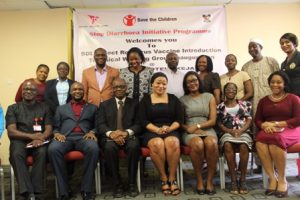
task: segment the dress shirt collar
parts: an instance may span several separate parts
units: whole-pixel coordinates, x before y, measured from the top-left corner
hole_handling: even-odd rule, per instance
[[[124,105],[126,98],[126,96],[122,99],[119,99],[115,97],[116,102],[119,107],[118,101],[119,102],[121,100],[123,102],[123,106]]]
[[[84,105],[86,102],[83,100],[82,100],[78,102],[72,99],[71,102],[70,100],[71,105]]]
[[[104,72],[107,72],[107,66],[106,65],[102,68],[101,73],[95,64],[94,69],[96,72],[98,71],[100,74],[106,73]]]
[[[63,81],[58,78],[56,80],[59,82],[67,82],[68,80],[68,78],[64,80]]]

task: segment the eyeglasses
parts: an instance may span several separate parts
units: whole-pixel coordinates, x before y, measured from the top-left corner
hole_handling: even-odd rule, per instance
[[[198,81],[198,79],[194,79],[190,80],[187,80],[186,82],[188,85],[193,83],[197,83]]]
[[[238,91],[234,88],[227,88],[226,87],[225,92],[236,92]]]
[[[23,88],[23,91],[30,92],[36,92],[38,90],[35,88]]]
[[[125,89],[126,87],[126,85],[116,85],[112,87],[114,88],[112,89],[116,89],[114,90],[119,89]]]

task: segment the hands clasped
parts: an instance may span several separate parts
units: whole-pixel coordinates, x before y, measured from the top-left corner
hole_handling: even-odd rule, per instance
[[[111,132],[109,136],[110,139],[117,143],[117,144],[122,146],[123,145],[124,145],[129,136],[128,132],[119,130],[118,130]]]

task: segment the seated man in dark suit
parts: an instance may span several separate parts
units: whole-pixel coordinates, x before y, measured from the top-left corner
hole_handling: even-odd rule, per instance
[[[64,156],[68,151],[76,150],[81,151],[85,155],[84,160],[84,169],[81,187],[81,192],[83,200],[95,200],[92,187],[94,178],[94,173],[99,156],[99,149],[96,136],[95,122],[96,118],[97,106],[87,103],[83,100],[84,94],[83,84],[76,82],[71,85],[71,92],[72,100],[68,103],[57,108],[54,119],[54,139],[48,147],[48,155],[56,176],[58,184],[60,199],[69,199],[68,174],[66,168],[66,164],[64,160]]]
[[[49,138],[52,132],[52,116],[49,107],[44,103],[39,103],[35,100],[38,93],[36,85],[33,81],[25,81],[22,86],[22,101],[9,106],[6,115],[6,124],[9,140],[10,138],[10,162],[14,169],[19,187],[20,194],[29,200],[40,199],[44,191],[43,188],[45,176],[47,150],[47,146],[43,145]],[[32,155],[34,160],[31,173],[29,173],[26,163],[26,159],[28,155]]]
[[[68,79],[67,75],[68,76],[70,68],[67,62],[59,62],[57,65],[57,70],[58,78],[49,80],[46,82],[46,86],[44,96],[44,98],[46,102],[49,106],[53,114],[55,113],[57,107],[61,105],[63,105],[67,103],[72,99],[71,96],[70,91],[71,85],[75,82],[72,80]]]
[[[136,116],[137,112],[137,103],[126,96],[127,87],[125,81],[120,78],[116,78],[112,84],[114,95],[114,97],[100,104],[97,117],[97,129],[101,136],[100,144],[104,151],[104,156],[109,168],[111,169],[112,175],[115,185],[113,196],[116,198],[121,198],[124,194],[123,187],[119,172],[119,162],[118,153],[119,149],[124,149],[127,155],[128,161],[128,169],[129,185],[128,192],[129,196],[134,197],[138,195],[138,192],[136,182],[137,171],[140,149],[138,138],[138,135],[140,131],[140,126],[138,125]]]

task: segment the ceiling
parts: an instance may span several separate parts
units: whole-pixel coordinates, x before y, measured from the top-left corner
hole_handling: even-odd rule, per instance
[[[46,9],[66,7],[75,8],[106,8],[111,7],[115,8],[126,7],[150,7],[150,5],[158,4],[163,6],[182,5],[186,4],[187,5],[212,5],[235,4],[239,4],[248,3],[246,4],[255,3],[300,3],[300,0],[0,0],[0,10],[22,10],[31,9],[29,10],[38,9]]]

